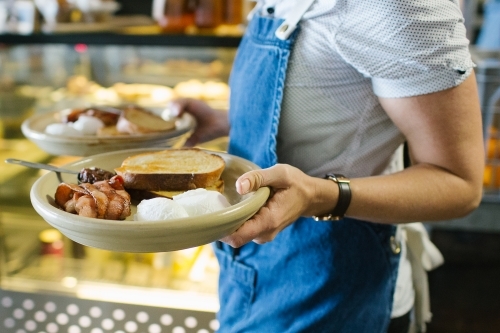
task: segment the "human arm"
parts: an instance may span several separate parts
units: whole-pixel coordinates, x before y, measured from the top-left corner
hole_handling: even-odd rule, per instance
[[[347,216],[374,222],[389,223],[401,223],[419,221],[434,221],[460,217],[469,213],[479,205],[482,192],[482,177],[484,158],[481,118],[474,74],[461,84],[453,88],[425,95],[403,98],[379,99],[389,116],[406,137],[413,165],[400,172],[389,175],[351,179],[352,199]],[[250,172],[239,178],[236,185],[239,193],[243,194],[263,186],[270,186],[275,194],[260,211],[237,231],[222,240],[237,247],[253,240],[260,243],[272,240],[278,233],[300,216],[323,215],[333,210],[338,200],[338,186],[331,181],[307,176],[298,169],[282,164],[268,169]]]
[[[391,119],[406,137],[413,166],[393,175],[354,180],[351,185],[357,198],[352,201],[348,214],[353,217],[380,222],[388,222],[435,221],[465,216],[479,205],[482,194],[482,176],[484,168],[484,149],[480,110],[474,74],[472,73],[463,83],[456,87],[438,92],[414,97],[388,99],[380,98],[380,102]]]
[[[185,146],[191,146],[224,136],[227,136],[229,132],[229,124],[226,110],[221,110],[213,109],[203,101],[190,98],[180,98],[171,102],[169,107],[172,113],[176,115],[180,115],[185,112],[190,113],[196,120],[197,124],[195,130],[185,143]]]

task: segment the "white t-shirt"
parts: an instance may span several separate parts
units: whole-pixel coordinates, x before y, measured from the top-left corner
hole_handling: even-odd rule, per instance
[[[378,97],[398,98],[425,94],[450,88],[459,85],[471,74],[474,65],[470,57],[463,19],[457,0],[316,0],[304,16],[300,24],[301,30],[290,56],[279,124],[277,149],[279,162],[292,164],[311,176],[322,177],[325,173],[338,172],[353,178],[380,174],[390,172],[394,152],[405,140],[398,128],[391,121],[379,103]],[[414,299],[405,246],[403,252],[394,301],[393,317],[397,317],[411,310]],[[294,7],[296,0],[260,0],[257,5],[260,15],[285,18]]]

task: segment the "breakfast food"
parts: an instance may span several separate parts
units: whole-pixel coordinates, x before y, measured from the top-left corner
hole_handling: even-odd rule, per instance
[[[80,183],[88,183],[93,184],[96,182],[105,180],[109,180],[115,176],[116,174],[112,172],[99,168],[95,167],[91,167],[89,168],[85,168],[81,169],[77,176],[79,184]]]
[[[49,124],[45,129],[45,133],[52,135],[61,136],[79,136],[84,135],[70,125],[62,123],[52,123],[54,124]]]
[[[122,220],[131,215],[131,204],[132,198],[137,204],[137,213],[134,218],[141,221],[152,220],[161,220],[201,215],[217,211],[230,206],[229,202],[223,194],[224,188],[224,181],[220,178],[225,167],[225,161],[221,156],[207,152],[197,148],[181,148],[147,152],[131,156],[124,160],[121,166],[115,169],[116,173],[95,167],[85,168],[78,173],[78,184],[62,183],[56,188],[55,201],[58,207],[67,212],[93,218]]]
[[[210,191],[205,189],[200,188],[193,190],[187,191],[181,194],[177,195],[173,197],[173,201],[183,207],[186,211],[189,216],[198,216],[209,213],[215,212],[230,206],[230,204],[224,195],[218,192],[214,191]]]
[[[225,162],[223,158],[216,154],[209,153],[197,148],[185,148],[181,149],[169,149],[160,151],[148,152],[132,156],[125,159],[120,167],[115,168],[115,172],[123,178],[125,188],[130,189],[152,191],[185,191],[198,188],[207,188],[214,185],[219,181],[225,166]]]
[[[105,126],[103,121],[95,117],[86,115],[82,115],[72,125],[73,128],[80,132],[84,135],[95,135],[98,131],[101,128]]]
[[[189,216],[183,206],[176,202],[170,199],[158,197],[146,200],[142,200],[137,206],[137,212],[135,216],[135,220],[140,221],[165,220],[177,218],[188,217]]]
[[[62,183],[58,185],[55,195],[55,202],[59,208],[67,212],[79,215],[79,216],[113,220],[122,220],[131,215],[131,204],[130,195],[125,191],[121,177],[115,176],[110,179],[96,182],[94,184],[86,183],[75,184],[67,183]]]
[[[127,189],[127,190],[133,199],[139,201],[145,199],[149,199],[158,197],[162,197],[170,199],[185,192],[180,190],[174,191],[160,191],[129,189],[131,188]],[[224,193],[224,182],[221,178],[212,185],[205,187],[206,190],[213,191],[220,193]]]
[[[186,191],[181,194],[173,196],[173,200],[163,197],[159,197],[142,200],[137,207],[137,213],[134,220],[142,221],[165,220],[186,217],[193,217],[218,211],[230,206],[230,204],[224,195],[218,192],[200,188]]]
[[[117,108],[105,107],[91,107],[89,108],[78,109],[73,109],[68,113],[64,115],[62,119],[63,123],[74,123],[78,121],[82,117],[92,117],[98,119],[106,126],[110,126],[115,125],[121,113],[121,110]]]
[[[131,135],[170,131],[176,128],[175,119],[165,120],[160,116],[148,110],[135,105],[127,105],[120,107],[95,107],[79,109],[65,110],[61,113],[61,122],[50,124],[45,128],[45,133],[55,135],[78,136],[90,135],[103,136]]]
[[[84,115],[80,115],[74,122],[56,123],[50,124],[46,127],[45,131],[47,134],[58,135],[74,136],[91,135],[96,135],[99,131],[99,130],[105,126],[104,122],[100,119],[96,117],[92,116]]]
[[[168,121],[163,119],[157,115],[144,109],[133,106],[131,107],[125,107],[116,124],[116,130],[121,133],[136,134],[141,134],[162,131],[169,131],[175,129],[175,120],[170,120]]]

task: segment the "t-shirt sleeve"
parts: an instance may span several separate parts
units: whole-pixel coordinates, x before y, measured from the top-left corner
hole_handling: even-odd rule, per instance
[[[343,58],[365,76],[371,78],[375,94],[381,97],[396,98],[426,94],[450,88],[459,85],[472,73],[474,65],[469,50],[469,42],[466,37],[463,17],[457,1],[443,0],[424,0],[420,1],[404,0],[373,0],[371,1],[346,1],[339,28],[333,39],[334,45]]]

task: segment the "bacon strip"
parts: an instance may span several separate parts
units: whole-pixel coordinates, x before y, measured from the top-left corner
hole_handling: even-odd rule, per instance
[[[117,193],[117,192],[109,183],[105,181],[101,181],[94,184],[97,189],[106,195],[109,201],[108,207],[105,218],[110,219],[118,219],[120,218],[125,207],[125,199]]]
[[[109,201],[109,200],[106,194],[102,192],[92,184],[86,183],[81,183],[80,186],[86,190],[94,199],[96,204],[97,212],[97,218],[104,218],[108,209]]]
[[[130,207],[131,203],[130,196],[125,190],[123,186],[123,181],[120,176],[116,176],[109,180],[97,182],[93,184],[87,183],[83,183],[79,185],[73,184],[62,183],[56,188],[55,200],[58,206],[65,211],[87,217],[99,218],[117,220],[123,220],[132,213]]]
[[[75,206],[77,214],[81,216],[86,217],[96,218],[98,217],[97,212],[95,199],[90,195],[84,195],[79,198]]]
[[[74,212],[74,207],[75,203],[73,199],[75,193],[81,193],[86,194],[86,191],[78,186],[79,185],[73,184],[62,183],[57,186],[55,197],[55,201],[58,206],[64,209],[69,212]]]

